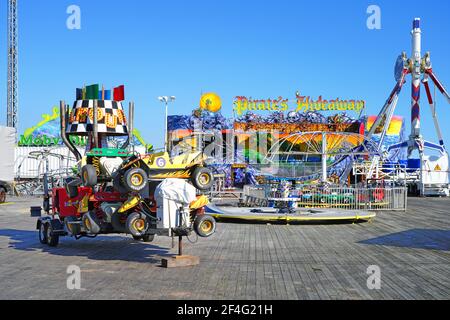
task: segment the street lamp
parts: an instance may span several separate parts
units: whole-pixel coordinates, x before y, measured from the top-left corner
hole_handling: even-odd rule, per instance
[[[168,103],[171,102],[175,101],[176,97],[174,96],[161,96],[157,98],[159,99],[159,101],[165,104],[165,151],[168,152],[169,152],[168,147]]]

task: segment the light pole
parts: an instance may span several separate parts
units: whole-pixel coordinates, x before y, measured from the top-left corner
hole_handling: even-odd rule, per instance
[[[171,102],[175,101],[176,97],[174,96],[162,96],[158,97],[159,101],[164,103],[165,105],[165,151],[168,152],[169,152],[168,147],[168,103]]]

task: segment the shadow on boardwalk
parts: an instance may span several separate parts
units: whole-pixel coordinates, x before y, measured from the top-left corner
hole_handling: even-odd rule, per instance
[[[53,255],[68,256],[79,256],[94,260],[119,260],[136,262],[155,263],[159,263],[162,256],[169,256],[168,249],[147,243],[138,241],[122,236],[98,236],[94,239],[90,239],[86,238],[78,240],[68,237],[64,237],[64,242],[60,243],[58,247],[49,247],[40,243],[37,232],[24,230],[10,229],[0,229],[0,237],[9,237],[9,247],[17,250],[26,251],[38,251],[47,252]]]
[[[422,229],[411,229],[404,231],[390,234],[359,242],[359,243],[373,245],[379,245],[401,247],[438,250],[450,251],[450,230]]]

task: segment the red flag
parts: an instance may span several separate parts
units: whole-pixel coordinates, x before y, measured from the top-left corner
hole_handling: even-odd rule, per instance
[[[121,101],[125,100],[124,85],[121,85],[121,86],[114,88],[113,93],[113,97],[115,101]]]

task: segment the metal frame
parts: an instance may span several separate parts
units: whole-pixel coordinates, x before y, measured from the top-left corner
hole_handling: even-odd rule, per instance
[[[244,195],[244,203],[248,202],[253,203],[260,201],[264,201],[266,205],[272,204],[274,206],[280,208],[293,208],[297,207],[310,208],[323,208],[353,210],[390,211],[406,211],[407,207],[407,187],[390,187],[386,186],[366,187],[332,187],[304,186],[300,188],[294,188],[289,186],[285,189],[268,185],[256,187],[248,187]]]
[[[447,100],[450,104],[450,96],[433,72],[429,52],[428,52],[421,58],[421,39],[420,18],[415,18],[413,22],[412,37],[412,53],[411,58],[407,59],[405,51],[399,58],[396,67],[400,75],[396,85],[390,95],[388,99],[378,115],[368,134],[367,138],[370,139],[373,134],[380,124],[384,121],[383,129],[381,138],[379,142],[379,147],[381,147],[386,132],[398,101],[398,97],[403,86],[407,74],[411,74],[412,81],[411,85],[412,89],[411,98],[411,132],[408,140],[389,146],[388,151],[406,147],[408,148],[408,159],[414,150],[418,150],[422,167],[425,147],[438,151],[443,155],[447,153],[445,148],[441,130],[438,121],[435,106],[431,94],[428,82],[429,77],[441,93]],[[420,83],[424,85],[426,92],[439,142],[440,145],[424,140],[420,132]],[[421,196],[425,194],[422,174],[420,174],[419,180]]]
[[[18,0],[8,0],[8,13],[7,28],[8,32],[7,47],[8,62],[7,73],[7,126],[17,128],[18,126],[18,23],[17,4]]]

